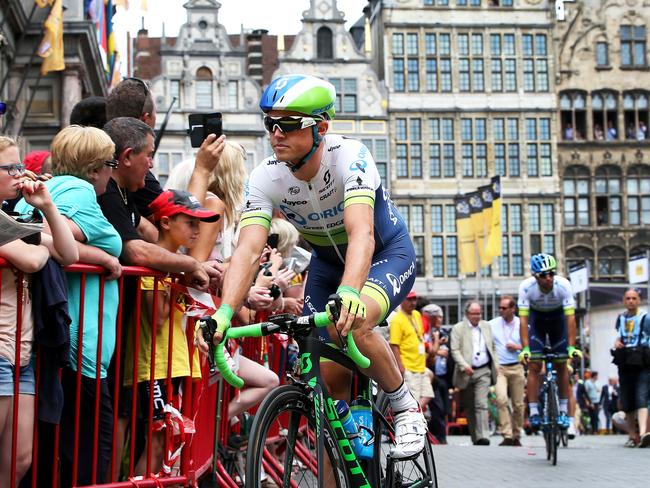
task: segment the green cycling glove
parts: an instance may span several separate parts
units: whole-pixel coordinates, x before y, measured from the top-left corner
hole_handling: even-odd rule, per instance
[[[519,361],[521,362],[525,362],[529,360],[531,356],[531,354],[529,346],[524,346],[518,356]]]
[[[220,342],[222,341],[225,336],[225,333],[230,326],[232,318],[234,313],[231,307],[226,304],[222,304],[217,311],[212,317],[217,324],[216,333],[221,333],[222,335]]]
[[[359,292],[355,289],[349,286],[342,285],[338,287],[336,292],[340,297],[342,302],[342,306],[347,309],[349,314],[353,314],[365,318],[366,316],[366,311],[365,304],[361,301]],[[330,311],[328,305],[328,314]]]
[[[567,353],[570,359],[573,359],[574,357],[578,358],[582,358],[583,356],[582,351],[578,349],[574,346],[568,346]]]

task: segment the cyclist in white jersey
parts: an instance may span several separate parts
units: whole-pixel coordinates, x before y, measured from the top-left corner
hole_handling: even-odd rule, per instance
[[[582,356],[582,352],[575,347],[576,331],[575,302],[571,285],[566,278],[556,275],[556,259],[550,254],[538,254],[531,257],[531,269],[533,276],[526,279],[519,285],[518,302],[521,340],[523,348],[519,356],[521,360],[527,362],[532,354],[541,354],[547,343],[555,354],[568,354],[569,357]],[[529,406],[529,422],[534,429],[542,425],[538,406],[540,361],[531,361],[529,366],[530,372],[528,376],[527,391]],[[559,414],[557,422],[561,428],[568,428],[573,420],[567,416],[568,408],[569,386],[568,370],[566,361],[556,362],[559,391]]]
[[[392,456],[396,458],[408,457],[422,450],[426,437],[426,423],[417,403],[406,387],[388,343],[372,328],[403,300],[415,281],[415,253],[405,225],[382,186],[380,178],[368,149],[357,140],[326,134],[334,114],[335,88],[328,82],[309,75],[290,75],[274,79],[262,95],[260,106],[265,114],[264,121],[274,153],[253,170],[248,183],[245,206],[241,218],[238,244],[224,279],[222,305],[213,317],[218,324],[213,342],[218,343],[229,326],[233,313],[247,293],[257,269],[257,262],[266,242],[273,210],[277,209],[292,223],[312,246],[313,252],[305,294],[305,311],[324,310],[328,294],[337,293],[342,300],[343,308],[340,319],[322,339],[338,341],[338,337],[352,333],[360,351],[370,359],[372,365],[363,372],[376,381],[389,397],[395,417],[396,441]],[[349,400],[350,386],[350,371],[332,361],[321,364],[323,377],[333,398]],[[200,333],[196,338],[205,351]]]

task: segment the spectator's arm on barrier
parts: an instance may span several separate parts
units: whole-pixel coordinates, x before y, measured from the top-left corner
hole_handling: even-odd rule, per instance
[[[33,273],[41,269],[45,264],[50,256],[49,250],[44,245],[34,245],[28,244],[19,239],[0,246],[0,256],[9,261],[13,266],[26,273]]]
[[[28,204],[41,210],[51,232],[51,237],[43,233],[41,243],[47,247],[51,255],[62,265],[68,265],[76,262],[79,258],[74,236],[67,224],[67,219],[61,215],[52,200],[49,192],[43,182],[39,181],[34,182],[30,181],[24,181],[21,186],[21,191],[24,198]]]
[[[141,218],[137,228],[137,230],[141,237],[146,241],[152,243],[156,243],[158,239],[159,235],[158,230],[154,224],[150,220],[145,218]]]
[[[99,265],[107,269],[106,279],[111,280],[118,279],[122,273],[122,267],[118,259],[99,248],[85,244],[81,242],[77,242],[77,246],[79,254],[79,261],[83,263]]]
[[[184,272],[188,280],[188,284],[204,291],[209,284],[209,277],[199,262],[192,257],[177,253],[172,253],[154,244],[149,243],[143,240],[136,239],[124,242],[124,252],[127,262],[133,265],[149,267],[163,271],[175,273]]]

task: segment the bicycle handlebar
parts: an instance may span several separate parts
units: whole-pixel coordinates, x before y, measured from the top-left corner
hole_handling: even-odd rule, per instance
[[[215,346],[212,345],[212,338],[216,329],[216,322],[210,317],[202,317],[199,321],[199,326],[210,349],[208,356],[212,372],[215,365],[226,381],[235,388],[241,389],[244,385],[244,381],[230,369],[224,351],[226,339],[234,339],[250,337],[259,337],[269,335],[274,333],[291,332],[295,330],[308,330],[315,327],[320,328],[336,323],[330,319],[328,312],[320,312],[307,316],[299,317],[289,314],[282,314],[271,318],[266,322],[228,328],[221,343]],[[370,367],[370,360],[359,351],[359,350],[350,332],[342,349],[362,370]],[[328,301],[333,314],[337,318],[340,307],[340,298],[333,294]]]

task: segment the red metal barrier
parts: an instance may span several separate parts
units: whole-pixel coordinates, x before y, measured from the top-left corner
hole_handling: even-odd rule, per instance
[[[196,434],[186,435],[180,463],[173,474],[140,479],[134,478],[138,449],[135,435],[131,435],[124,449],[128,454],[127,479],[119,480],[115,475],[121,462],[117,454],[122,451],[118,434],[120,396],[126,391],[121,386],[122,381],[115,380],[110,391],[112,410],[112,431],[107,473],[99,473],[101,424],[99,412],[102,408],[101,379],[102,339],[104,329],[113,325],[104,323],[104,268],[77,263],[65,269],[67,273],[79,273],[81,290],[77,340],[77,357],[72,360],[74,367],[74,426],[70,486],[79,486],[78,473],[80,468],[90,471],[90,482],[83,486],[122,487],[170,486],[174,485],[195,486],[199,476],[211,469],[214,453],[215,413],[217,406],[217,377],[209,376],[203,360],[201,381],[192,381],[191,376],[183,379],[181,414],[190,419],[195,419]],[[119,282],[119,306],[116,325],[113,378],[123,378],[125,359],[133,362],[131,381],[130,422],[133,427],[138,423],[137,409],[138,387],[138,354],[140,346],[140,322],[143,311],[141,301],[142,293],[140,285],[142,277],[153,277],[155,291],[165,275],[151,269],[125,266]],[[31,477],[31,486],[60,486],[61,431],[58,426],[52,426],[52,439],[40,438],[44,434],[35,418],[34,425]],[[175,341],[188,341],[189,363],[193,369],[193,322],[189,320],[184,337],[174,336],[173,315],[182,313],[175,309],[177,294],[172,290],[167,296],[172,304],[169,315],[170,332],[167,347],[167,376],[164,381],[168,402],[173,396],[171,359]],[[17,314],[13,409],[12,426],[18,426],[19,404],[21,338],[23,330],[22,298],[25,291],[22,273],[17,272]],[[84,347],[83,336],[93,327],[97,327],[95,378],[83,376],[82,353],[89,350]],[[157,304],[164,297],[159,293],[153,293],[153,305],[150,316],[152,326],[148,390],[153,393],[155,376],[157,321]],[[154,397],[150,393],[148,404],[140,407],[146,419],[146,443],[143,448],[146,455],[146,473],[151,473]],[[97,317],[85,316],[85,285],[89,279],[99,279],[99,308]],[[14,488],[17,484],[18,428],[12,428],[11,472],[9,480],[0,480],[0,485]],[[125,278],[136,281],[134,310],[136,318],[131,321],[127,311],[122,310],[125,300]],[[126,358],[122,346],[129,334],[133,343],[133,358]],[[37,355],[36,368],[37,391],[34,400],[38,406],[38,386],[43,373],[40,369],[40,355]],[[94,385],[92,401],[82,403],[83,392],[90,384]],[[86,432],[81,420],[91,412],[93,416],[91,432]],[[91,437],[93,441],[89,451],[80,451],[83,435]],[[91,466],[80,462],[81,454],[91,462]],[[0,259],[0,268],[12,268],[9,264]],[[169,436],[165,439],[164,454],[169,450]],[[107,481],[99,485],[97,480],[102,478]],[[223,407],[227,412],[227,401]]]

